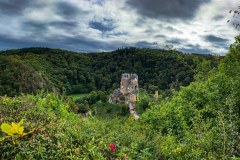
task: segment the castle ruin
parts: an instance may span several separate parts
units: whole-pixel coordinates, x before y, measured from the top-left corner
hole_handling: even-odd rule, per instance
[[[138,75],[136,74],[123,73],[121,77],[120,88],[114,90],[112,94],[110,95],[109,102],[115,104],[127,104],[129,107],[130,112],[135,118],[135,120],[139,118],[139,117],[136,111],[136,103],[135,103],[139,98],[138,92],[139,88],[138,83]]]

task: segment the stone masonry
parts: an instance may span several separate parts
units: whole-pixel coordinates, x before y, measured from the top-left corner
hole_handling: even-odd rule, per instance
[[[126,73],[122,74],[120,85],[120,88],[114,90],[112,94],[110,96],[109,101],[110,103],[119,104],[127,104],[129,107],[130,112],[137,120],[139,117],[136,111],[136,103],[135,103],[138,99],[139,98],[138,91],[138,76],[137,74],[133,74]]]

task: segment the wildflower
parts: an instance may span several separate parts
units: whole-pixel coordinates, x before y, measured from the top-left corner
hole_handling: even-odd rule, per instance
[[[114,152],[115,150],[116,149],[114,144],[112,143],[110,143],[110,146],[109,144],[111,152]]]

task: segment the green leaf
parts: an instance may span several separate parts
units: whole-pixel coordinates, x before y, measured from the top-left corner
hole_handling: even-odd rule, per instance
[[[18,160],[23,160],[22,156],[19,154],[17,154],[15,159]]]
[[[0,142],[5,140],[6,137],[0,137]]]

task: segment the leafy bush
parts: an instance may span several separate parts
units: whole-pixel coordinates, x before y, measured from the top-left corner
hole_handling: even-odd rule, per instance
[[[109,106],[108,108],[101,105],[106,103],[100,102],[96,103],[97,112],[102,112],[103,117],[100,118],[101,113],[97,114],[99,118],[91,117],[82,117],[70,111],[70,104],[69,99],[52,94],[43,94],[34,96],[32,95],[24,95],[12,98],[8,97],[0,97],[1,115],[0,124],[18,121],[24,118],[25,122],[24,126],[27,132],[31,131],[31,129],[35,128],[34,132],[23,137],[14,144],[8,138],[0,142],[0,159],[12,159],[16,158],[25,159],[103,159],[115,159],[119,158],[138,159],[155,159],[152,153],[153,147],[151,144],[151,140],[145,134],[138,130],[134,119],[126,117],[124,118],[120,115],[129,113],[127,107],[124,109],[116,105]],[[108,144],[113,143],[116,147],[115,151],[111,152]],[[112,116],[106,117],[107,113],[103,113],[110,108]],[[4,136],[4,133],[0,132],[0,137]],[[106,108],[105,111],[100,110]]]
[[[159,104],[152,105],[150,109],[145,113],[142,116],[139,123],[143,126],[147,126],[147,128],[143,128],[157,133],[155,137],[161,142],[159,148],[164,156],[173,159],[229,159],[232,157],[240,157],[240,147],[239,143],[240,137],[240,114],[239,110],[240,106],[240,93],[239,89],[240,85],[240,77],[239,72],[240,64],[239,60],[240,54],[240,41],[237,39],[236,43],[230,47],[230,51],[222,63],[216,68],[206,73],[204,72],[200,72],[196,76],[197,81],[192,83],[186,87],[181,87],[180,92],[174,92],[172,97],[164,100]]]

